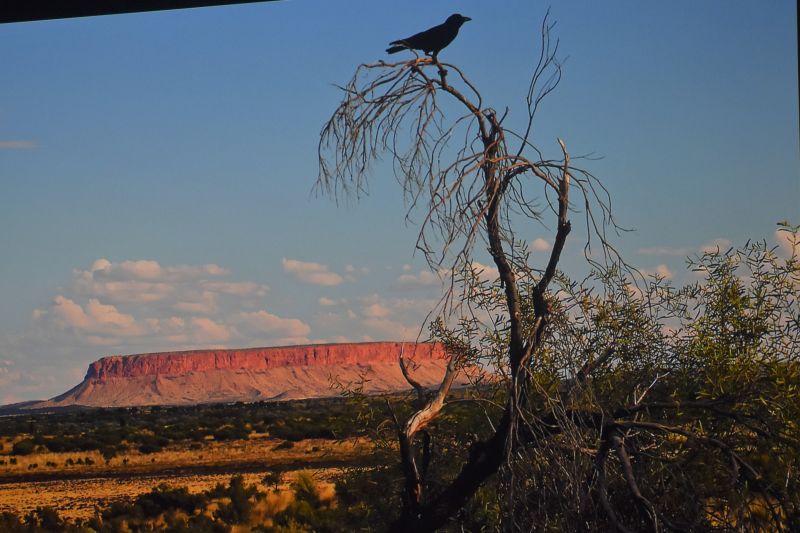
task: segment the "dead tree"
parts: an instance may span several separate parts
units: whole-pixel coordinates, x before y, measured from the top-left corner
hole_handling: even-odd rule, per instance
[[[687,409],[718,416],[752,425],[753,419],[727,411],[723,399],[675,401],[668,383],[678,362],[651,363],[644,351],[666,352],[661,338],[649,333],[653,316],[647,302],[629,300],[633,291],[621,282],[610,301],[583,311],[584,316],[619,308],[637,331],[631,337],[652,339],[636,360],[622,326],[607,327],[593,315],[588,331],[575,325],[583,301],[594,301],[591,290],[582,292],[558,274],[559,261],[572,228],[570,215],[578,213],[587,229],[582,239],[588,261],[600,274],[600,285],[625,266],[606,238],[606,231],[617,229],[607,191],[594,175],[574,165],[565,142],[557,138],[557,156],[549,160],[533,142],[534,121],[539,104],[557,85],[562,73],[546,17],[541,29],[541,53],[532,73],[521,129],[511,129],[508,109],[502,112],[485,104],[482,95],[460,68],[431,57],[393,63],[361,64],[344,91],[344,98],[321,132],[318,189],[336,198],[362,196],[367,190],[371,165],[387,153],[410,210],[408,216],[421,219],[417,245],[434,271],[445,272],[448,288],[437,310],[445,324],[454,317],[481,324],[488,305],[494,322],[494,351],[499,354],[503,402],[488,437],[474,441],[457,474],[440,490],[428,495],[425,480],[430,454],[429,426],[444,412],[456,372],[465,365],[478,364],[485,355],[468,335],[453,335],[447,346],[451,359],[439,388],[430,395],[415,383],[401,360],[402,370],[417,391],[416,410],[405,422],[395,419],[403,474],[403,508],[391,531],[432,531],[447,524],[490,477],[505,468],[508,512],[512,521],[524,491],[514,479],[519,465],[530,464],[524,486],[535,485],[544,465],[561,465],[566,473],[560,489],[576,495],[571,513],[578,524],[594,523],[621,531],[685,527],[651,501],[649,490],[636,480],[649,453],[638,446],[668,445],[679,436],[721,453],[752,486],[761,477],[730,443],[692,428],[691,423],[663,424],[663,413],[684,413]],[[551,226],[553,243],[546,258],[536,265],[519,235],[531,227],[542,228]],[[497,268],[497,281],[489,288],[476,288],[475,253],[483,245]],[[600,375],[619,380],[624,394],[609,394],[601,401],[591,379]],[[685,451],[669,449],[652,461],[677,461]],[[633,517],[619,510],[621,493],[629,495]],[[549,381],[534,378],[535,371],[548,370]],[[566,295],[563,301],[553,297],[553,284]],[[622,373],[634,360],[635,372]],[[777,501],[775,490],[764,501]]]
[[[417,244],[434,270],[449,269],[450,288],[440,305],[445,316],[462,311],[467,300],[454,281],[460,272],[472,265],[475,243],[484,242],[499,273],[509,325],[507,358],[510,375],[507,404],[492,438],[474,444],[472,455],[448,488],[430,501],[426,497],[415,451],[415,438],[440,414],[458,368],[465,362],[466,353],[452,353],[446,375],[438,389],[409,419],[398,434],[405,480],[404,513],[393,529],[400,531],[436,530],[465,503],[488,477],[495,473],[513,448],[521,410],[531,383],[524,367],[539,352],[548,321],[549,309],[546,295],[571,228],[569,213],[571,195],[577,190],[578,200],[602,244],[605,227],[612,222],[607,193],[593,175],[572,166],[565,142],[559,139],[560,158],[546,160],[532,142],[534,119],[540,101],[557,86],[562,71],[556,59],[557,44],[550,40],[550,26],[546,20],[542,28],[541,56],[533,71],[527,98],[527,115],[522,132],[516,132],[503,125],[507,115],[485,105],[479,91],[458,67],[428,57],[394,63],[363,64],[345,88],[345,98],[323,129],[320,144],[320,176],[316,187],[336,197],[365,193],[370,164],[385,152],[391,155],[395,173],[413,213],[419,205],[424,213]],[[556,228],[553,246],[531,294],[535,319],[529,325],[524,318],[519,275],[528,276],[535,268],[514,251],[516,231],[511,218],[520,215],[538,223],[552,212]],[[453,146],[453,138],[464,138],[463,143]],[[541,208],[536,208],[540,197],[545,199]],[[447,115],[454,112],[459,116],[449,120]],[[598,222],[594,212],[602,213]]]

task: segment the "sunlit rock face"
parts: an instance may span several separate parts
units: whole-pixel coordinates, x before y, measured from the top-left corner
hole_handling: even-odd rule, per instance
[[[405,390],[410,388],[402,373],[398,362],[401,352],[409,363],[415,380],[428,387],[437,385],[443,377],[447,363],[445,352],[441,344],[430,343],[373,342],[237,349],[198,350],[129,355],[110,355],[91,363],[83,381],[67,392],[35,407],[55,407],[77,405],[104,407],[117,407],[151,405],[180,405],[217,402],[277,400],[339,396],[344,390],[357,388],[366,394]],[[466,382],[464,377],[458,383]]]

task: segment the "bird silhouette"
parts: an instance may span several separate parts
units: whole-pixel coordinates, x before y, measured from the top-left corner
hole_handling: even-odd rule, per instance
[[[423,51],[425,54],[436,58],[437,54],[454,40],[457,35],[460,28],[464,23],[472,19],[458,14],[453,14],[443,23],[404,39],[397,40],[390,43],[391,47],[386,50],[390,55],[406,49]]]

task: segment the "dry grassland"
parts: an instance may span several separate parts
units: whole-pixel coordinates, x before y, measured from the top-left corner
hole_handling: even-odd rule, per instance
[[[273,492],[264,504],[281,511],[292,500],[288,487],[298,471],[309,470],[319,482],[321,491],[332,494],[333,480],[340,464],[353,463],[371,453],[373,446],[366,438],[355,438],[338,441],[318,439],[309,439],[295,443],[290,449],[279,446],[283,441],[262,436],[255,436],[250,439],[226,442],[205,442],[200,449],[192,449],[188,446],[171,446],[160,452],[145,455],[136,451],[114,458],[107,464],[99,452],[41,453],[18,457],[16,465],[8,464],[9,456],[0,455],[7,465],[0,466],[0,510],[23,514],[40,506],[51,506],[66,518],[87,518],[111,502],[128,499],[149,491],[160,483],[188,487],[191,492],[202,492],[219,483],[227,483],[233,474],[242,473],[247,484],[257,484],[261,490]],[[266,488],[261,481],[265,473],[282,471],[281,483],[276,491],[274,486]],[[95,464],[66,465],[68,459],[85,461],[86,456]],[[44,466],[49,462],[57,466]]]

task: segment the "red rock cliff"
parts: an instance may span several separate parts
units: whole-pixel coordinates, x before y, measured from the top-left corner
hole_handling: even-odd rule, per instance
[[[445,353],[442,345],[430,343],[373,342],[365,343],[325,344],[282,347],[178,351],[121,356],[115,355],[104,357],[90,364],[85,380],[103,380],[109,378],[129,378],[147,376],[177,376],[195,372],[247,369],[254,371],[299,366],[344,365],[379,363],[396,363],[402,350],[407,358],[420,362],[443,358]]]

